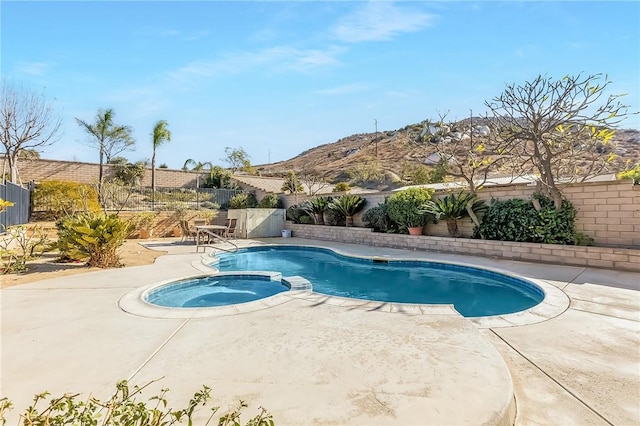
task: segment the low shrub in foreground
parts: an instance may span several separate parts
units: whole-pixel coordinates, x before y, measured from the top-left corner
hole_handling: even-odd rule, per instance
[[[127,221],[120,218],[116,215],[86,214],[81,214],[61,220],[57,223],[58,237],[58,248],[60,252],[60,257],[64,260],[87,260],[87,265],[103,268],[117,267],[121,266],[117,250],[124,242],[133,226]]]
[[[125,379],[117,384],[115,393],[107,400],[103,401],[91,396],[86,399],[79,399],[80,394],[66,394],[60,397],[47,399],[51,394],[45,392],[34,396],[34,404],[20,414],[20,424],[27,426],[105,425],[114,426],[159,426],[179,424],[193,425],[193,415],[200,408],[206,406],[211,398],[209,387],[205,386],[194,394],[185,408],[175,409],[168,406],[167,394],[169,389],[163,388],[158,395],[152,396],[145,402],[137,399],[145,388],[155,382],[150,382],[141,387],[135,386],[131,390],[128,383]],[[237,408],[221,416],[215,424],[219,426],[241,426],[241,413],[248,405],[243,401],[239,401]],[[246,422],[244,426],[271,426],[275,424],[270,414],[261,407],[260,412]],[[12,408],[12,403],[6,398],[0,398],[0,424],[6,424],[5,413]],[[210,424],[220,407],[210,407],[211,412],[204,426]],[[39,408],[41,402],[49,405]]]

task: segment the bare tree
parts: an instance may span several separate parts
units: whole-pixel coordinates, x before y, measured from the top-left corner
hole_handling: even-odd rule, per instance
[[[299,178],[300,182],[306,186],[308,190],[310,196],[314,196],[318,193],[323,189],[329,187],[331,184],[324,179],[315,169],[307,169],[305,168],[299,172]]]
[[[11,182],[18,182],[18,162],[27,152],[37,152],[43,148],[52,144],[58,140],[62,121],[51,105],[45,98],[43,94],[38,94],[23,88],[17,88],[11,85],[3,79],[2,84],[0,104],[0,137],[5,150],[5,158],[8,163]]]
[[[98,193],[100,194],[101,188],[104,178],[104,164],[117,155],[128,149],[132,149],[135,142],[131,134],[132,130],[129,126],[117,125],[112,121],[115,114],[112,109],[99,109],[96,115],[94,124],[88,123],[76,117],[76,121],[81,128],[92,137],[87,143],[88,145],[99,149],[99,166]]]
[[[556,210],[562,207],[562,194],[558,186],[559,182],[581,181],[607,170],[614,163],[613,141],[614,130],[628,114],[628,106],[619,102],[620,95],[605,95],[611,82],[601,74],[589,75],[583,78],[580,74],[576,76],[566,76],[559,80],[540,75],[532,81],[521,85],[509,84],[501,95],[485,103],[493,114],[498,136],[503,147],[512,148],[512,155],[517,162],[520,175],[535,172],[539,175],[539,191],[553,199]]]

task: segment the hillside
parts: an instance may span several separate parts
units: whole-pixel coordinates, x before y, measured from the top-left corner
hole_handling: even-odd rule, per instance
[[[349,180],[349,171],[360,165],[370,163],[377,158],[386,173],[385,182],[369,187],[379,189],[386,189],[398,186],[396,182],[402,174],[403,165],[412,164],[429,164],[429,156],[435,153],[434,146],[429,143],[416,143],[422,130],[422,125],[415,124],[396,131],[383,131],[376,133],[357,134],[345,137],[335,142],[322,145],[308,150],[291,159],[267,165],[259,165],[255,168],[264,176],[284,176],[288,170],[303,171],[313,171],[333,183]],[[618,130],[613,138],[619,147],[615,151],[623,161],[630,159],[633,163],[640,161],[640,130]],[[474,124],[482,124],[480,119],[474,119]]]

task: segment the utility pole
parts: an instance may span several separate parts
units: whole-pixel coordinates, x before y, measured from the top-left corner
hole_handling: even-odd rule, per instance
[[[375,127],[375,152],[376,160],[378,157],[378,130],[377,126],[378,124],[378,120],[376,119],[374,119]]]

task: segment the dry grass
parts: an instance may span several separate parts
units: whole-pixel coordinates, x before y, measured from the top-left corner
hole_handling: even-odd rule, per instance
[[[19,274],[14,274],[0,275],[0,288],[10,287],[47,279],[55,278],[100,270],[99,268],[86,266],[82,263],[59,263],[55,261],[57,254],[50,253],[46,253],[41,257],[27,263],[27,272]],[[118,252],[121,260],[125,267],[138,266],[151,264],[160,256],[167,253],[165,252],[151,250],[139,244],[139,240],[133,239],[131,240],[126,240],[123,246],[119,248]]]

